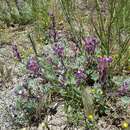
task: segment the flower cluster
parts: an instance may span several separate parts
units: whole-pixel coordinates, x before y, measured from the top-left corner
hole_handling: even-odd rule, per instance
[[[27,64],[27,69],[36,74],[38,73],[40,68],[35,58],[34,57],[30,57]]]
[[[127,93],[128,91],[128,83],[126,82],[125,81],[119,89],[118,88],[118,93],[119,95],[123,95]]]
[[[64,53],[64,47],[62,47],[58,44],[55,44],[53,48],[54,53],[59,56],[62,57]]]
[[[105,84],[107,80],[108,76],[108,63],[111,63],[112,62],[112,58],[110,57],[102,57],[98,58],[98,68],[99,76],[99,80],[101,84]]]
[[[12,48],[14,56],[20,61],[21,61],[21,57],[17,47],[16,45],[12,45]]]
[[[84,80],[86,76],[83,69],[79,69],[75,74],[75,76],[77,80],[77,84],[78,84],[83,80]]]
[[[97,41],[96,37],[87,37],[84,39],[85,45],[85,49],[89,54],[93,54],[94,53],[98,42]]]

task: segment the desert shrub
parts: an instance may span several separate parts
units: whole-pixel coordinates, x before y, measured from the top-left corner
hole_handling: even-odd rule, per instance
[[[26,24],[31,22],[32,24],[33,18],[32,11],[30,6],[27,2],[21,1],[22,2],[18,1],[12,1],[4,0],[6,1],[1,1],[0,10],[1,10],[0,13],[1,11],[0,16],[0,20],[5,22],[5,25],[6,23],[9,27],[12,24]]]

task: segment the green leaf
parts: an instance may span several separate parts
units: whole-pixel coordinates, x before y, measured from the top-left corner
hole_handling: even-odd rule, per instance
[[[28,80],[28,86],[29,88],[33,88],[37,86],[37,81],[33,79],[29,79],[31,80]]]
[[[97,81],[99,77],[98,72],[97,74],[96,72],[92,74],[91,77],[94,81]]]
[[[121,99],[122,103],[126,105],[130,104],[130,97],[125,96],[121,97]]]

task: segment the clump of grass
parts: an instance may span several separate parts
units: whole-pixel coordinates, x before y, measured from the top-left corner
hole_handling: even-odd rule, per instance
[[[91,22],[93,26],[95,31],[101,42],[100,49],[101,47],[101,55],[114,56],[114,54],[118,54],[117,55],[115,59],[115,63],[114,66],[115,68],[118,67],[120,72],[121,68],[121,64],[123,63],[123,59],[127,53],[129,44],[129,37],[130,39],[129,32],[129,17],[128,15],[130,11],[129,7],[128,7],[130,3],[129,2],[128,0],[119,1],[113,0],[107,1],[106,4],[107,4],[106,7],[108,8],[102,7],[101,8],[100,0],[95,0],[96,6],[96,14],[95,16],[92,12],[90,15],[91,19]],[[117,66],[115,67],[115,65]]]

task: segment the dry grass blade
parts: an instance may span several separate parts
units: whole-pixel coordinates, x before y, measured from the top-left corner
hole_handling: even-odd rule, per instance
[[[90,89],[89,88],[85,88],[82,93],[82,101],[83,99],[84,110],[86,115],[93,114],[94,112],[94,106],[93,97],[90,92]]]

